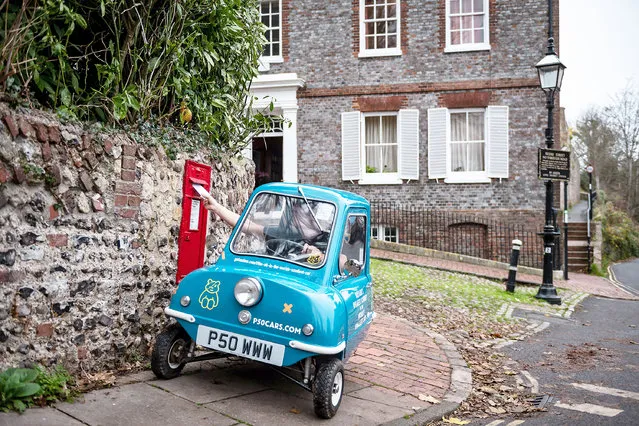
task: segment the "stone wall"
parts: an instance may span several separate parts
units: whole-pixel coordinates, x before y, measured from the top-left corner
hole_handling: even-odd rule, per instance
[[[182,173],[186,155],[179,155],[175,161],[167,158],[163,149],[135,143],[128,135],[120,133],[96,133],[87,126],[60,123],[55,117],[38,111],[10,109],[6,104],[0,104],[0,277],[0,369],[36,362],[46,365],[61,363],[73,371],[81,365],[84,370],[118,367],[126,363],[146,359],[157,333],[168,323],[163,311],[175,287],[177,244],[181,211]],[[224,204],[237,211],[243,207],[253,187],[253,165],[240,158],[207,158],[201,155],[189,158],[213,165],[212,192]],[[207,261],[213,261],[231,230],[220,222],[210,221]]]

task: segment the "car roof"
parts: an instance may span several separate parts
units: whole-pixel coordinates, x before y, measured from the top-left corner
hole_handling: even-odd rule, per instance
[[[367,199],[354,193],[338,189],[314,185],[291,183],[278,182],[274,183],[269,183],[259,186],[255,191],[253,195],[262,192],[274,192],[299,197],[301,194],[298,189],[301,188],[307,198],[317,200],[324,200],[333,202],[339,206],[356,207],[369,208],[370,205]]]

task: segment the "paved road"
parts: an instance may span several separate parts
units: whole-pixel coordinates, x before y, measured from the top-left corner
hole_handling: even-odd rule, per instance
[[[568,424],[589,425],[636,425],[639,418],[639,301],[624,301],[590,297],[575,312],[572,319],[548,318],[536,313],[516,311],[515,315],[549,322],[550,326],[541,333],[504,349],[507,355],[518,361],[538,383],[539,394],[552,396],[553,400],[544,407],[549,411],[538,414],[531,418],[486,420],[479,423],[492,426],[523,425],[564,425]]]
[[[634,294],[639,296],[639,259],[635,259],[633,260],[616,264],[611,267],[616,280],[619,281],[626,290]]]

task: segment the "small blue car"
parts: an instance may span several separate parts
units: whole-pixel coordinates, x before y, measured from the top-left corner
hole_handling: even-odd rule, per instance
[[[165,313],[178,321],[157,337],[152,356],[152,369],[158,378],[169,379],[178,376],[186,363],[233,355],[276,366],[282,374],[312,393],[315,413],[321,418],[332,418],[341,404],[344,384],[344,363],[364,338],[374,316],[370,267],[370,204],[365,198],[345,191],[316,186],[284,183],[272,183],[261,186],[255,190],[240,217],[222,254],[215,264],[195,270],[182,279]],[[195,356],[196,347],[211,350],[203,355]]]

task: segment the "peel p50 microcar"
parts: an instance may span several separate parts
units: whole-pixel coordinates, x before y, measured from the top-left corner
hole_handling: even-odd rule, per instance
[[[369,258],[370,206],[367,200],[349,192],[309,185],[275,183],[261,186],[252,195],[219,259],[215,264],[195,270],[182,279],[165,313],[178,321],[157,337],[152,357],[152,369],[158,377],[168,379],[178,375],[186,363],[230,355],[242,357],[279,367],[279,371],[313,394],[314,411],[322,418],[332,418],[340,407],[344,384],[344,363],[363,339],[373,319],[373,306]],[[195,356],[195,348],[211,350],[203,355]]]

